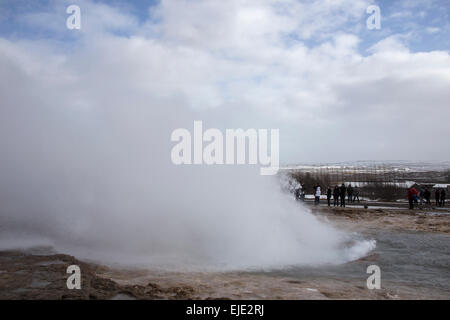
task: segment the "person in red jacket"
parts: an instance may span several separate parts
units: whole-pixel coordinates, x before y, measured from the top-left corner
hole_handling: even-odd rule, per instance
[[[417,190],[413,185],[412,187],[408,189],[408,195],[409,205],[409,209],[414,209],[414,205],[415,201],[417,204],[418,194],[419,194]]]

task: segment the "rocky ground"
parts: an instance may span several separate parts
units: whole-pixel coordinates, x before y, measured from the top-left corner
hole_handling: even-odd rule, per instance
[[[112,271],[106,267],[81,261],[71,256],[62,254],[43,255],[29,252],[6,251],[0,253],[0,299],[85,299],[185,299],[193,297],[194,289],[188,286],[176,286],[163,288],[158,285],[149,282],[141,285],[121,284],[110,279],[106,276]],[[71,265],[77,265],[81,268],[82,279],[81,290],[69,290],[66,284],[67,278],[71,275],[66,273],[67,267]]]
[[[27,252],[9,251],[0,253],[0,299],[432,299],[449,298],[449,293],[445,293],[423,288],[384,282],[382,290],[368,290],[360,280],[324,278],[310,278],[301,280],[264,274],[235,272],[231,273],[192,273],[139,270],[120,270],[78,260],[72,256],[61,254],[52,254],[45,250],[41,252],[35,250]],[[450,215],[444,213],[432,214],[418,210],[338,208],[316,207],[311,210],[320,218],[328,221],[342,228],[359,230],[382,229],[450,233]],[[67,290],[66,281],[69,275],[66,271],[69,265],[79,265],[82,273],[82,290]],[[363,259],[366,261],[377,260],[373,255]]]
[[[411,210],[407,209],[383,208],[378,208],[374,207],[370,209],[330,207],[320,206],[322,207],[312,207],[312,212],[322,219],[327,220],[340,227],[355,229],[374,229],[378,228],[402,231],[414,231],[429,232],[450,233],[450,210],[431,211],[430,209],[419,209]]]
[[[0,257],[1,266],[0,275],[0,299],[49,299],[53,300],[68,299],[116,299],[120,300],[143,299],[304,299],[434,299],[444,298],[441,293],[421,288],[413,288],[384,282],[382,290],[368,290],[361,281],[355,280],[326,279],[322,278],[302,280],[258,274],[242,273],[198,273],[162,272],[142,270],[116,270],[80,261],[70,256],[61,254],[40,256],[18,252],[1,252]],[[82,290],[68,290],[66,284],[66,267],[73,264],[79,265],[82,272]]]

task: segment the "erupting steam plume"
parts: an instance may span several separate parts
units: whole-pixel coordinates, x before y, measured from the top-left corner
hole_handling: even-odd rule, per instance
[[[2,100],[0,111],[0,245],[2,249],[38,245],[51,245],[61,251],[106,262],[180,268],[213,268],[224,269],[277,267],[300,264],[339,263],[360,257],[373,248],[373,242],[353,241],[346,235],[319,221],[303,207],[281,192],[276,177],[259,176],[259,167],[237,166],[174,166],[170,159],[171,143],[170,136],[173,129],[190,126],[195,118],[212,118],[207,123],[213,127],[216,122],[207,112],[192,114],[182,96],[167,95],[156,85],[145,86],[142,71],[152,63],[150,59],[142,59],[135,49],[148,50],[152,44],[136,40],[99,40],[95,48],[85,48],[73,55],[56,56],[37,47],[30,51],[21,45],[2,40],[0,55],[0,68],[3,74],[0,89]],[[111,49],[115,52],[113,60],[108,53]]]

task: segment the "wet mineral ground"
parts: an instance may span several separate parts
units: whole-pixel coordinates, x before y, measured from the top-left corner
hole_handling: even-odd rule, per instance
[[[81,261],[69,255],[52,252],[52,248],[34,248],[22,251],[0,251],[0,299],[209,299],[450,299],[450,214],[446,211],[434,212],[417,210],[342,208],[317,207],[311,210],[319,218],[350,232],[357,232],[377,240],[377,248],[367,257],[338,266],[304,267],[291,267],[279,270],[235,272],[169,272],[160,270],[126,269],[103,266],[89,261]],[[382,285],[380,290],[369,290],[366,285],[366,267],[373,264],[379,265],[382,271]],[[66,271],[69,265],[78,265],[82,271],[81,290],[68,290],[66,282],[69,275]]]

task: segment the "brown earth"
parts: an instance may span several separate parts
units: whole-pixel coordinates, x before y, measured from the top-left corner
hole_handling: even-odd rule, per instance
[[[62,254],[46,255],[36,255],[28,253],[13,251],[0,252],[0,300],[11,299],[35,299],[39,300],[81,299],[186,299],[193,296],[193,289],[188,286],[177,286],[162,288],[150,282],[142,285],[122,285],[102,275],[111,271],[106,267],[91,263],[83,262],[71,256]],[[80,290],[69,290],[66,284],[67,278],[71,275],[66,273],[67,267],[71,265],[77,265],[81,268],[82,281]]]
[[[314,208],[314,206],[311,211],[321,219],[328,220],[337,226],[347,228],[360,230],[375,229],[386,229],[400,231],[414,231],[429,232],[450,233],[450,212],[443,211],[431,214],[429,210],[419,210],[374,208],[368,209],[355,208],[325,207]]]
[[[364,282],[322,278],[302,280],[246,273],[199,273],[165,272],[142,270],[115,270],[94,264],[80,261],[71,256],[60,254],[42,256],[19,252],[0,252],[0,300],[30,299],[37,300],[86,299],[196,299],[320,299],[437,299],[445,297],[441,293],[421,288],[413,288],[396,284],[383,283],[382,290],[367,290]],[[82,273],[82,290],[68,290],[66,284],[67,277],[66,270],[68,265],[79,265]]]

